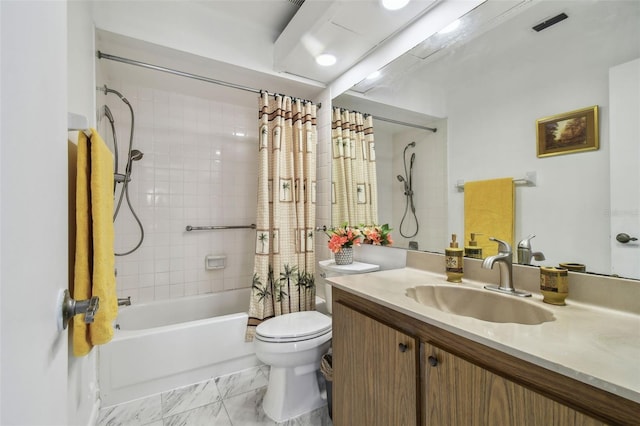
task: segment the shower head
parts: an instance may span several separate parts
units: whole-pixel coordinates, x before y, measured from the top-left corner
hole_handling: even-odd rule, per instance
[[[403,182],[405,181],[403,180],[405,180],[403,176],[399,175],[397,175],[397,177],[398,181]]]
[[[131,161],[138,161],[142,159],[144,154],[140,151],[135,149],[131,151],[130,158]]]
[[[108,119],[113,126],[114,123],[114,119],[113,115],[111,111],[107,105],[105,105],[103,106],[104,114]]]
[[[409,147],[415,147],[416,143],[417,142],[413,141],[411,142],[406,146]]]

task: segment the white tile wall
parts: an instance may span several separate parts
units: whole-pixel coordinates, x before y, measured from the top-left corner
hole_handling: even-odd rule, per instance
[[[251,229],[237,230],[185,232],[186,225],[247,225],[256,222],[257,158],[254,152],[257,138],[257,101],[249,96],[247,104],[242,106],[161,90],[114,82],[107,85],[121,92],[131,103],[135,112],[134,148],[144,152],[143,160],[135,163],[129,188],[129,199],[144,226],[145,237],[141,248],[132,254],[116,258],[118,296],[131,296],[133,301],[140,302],[213,292],[250,286],[253,267],[253,237]],[[115,95],[107,95],[106,101],[115,117],[119,149],[120,171],[124,172],[130,132],[130,115],[128,107]],[[116,252],[127,252],[137,244],[141,232],[124,201],[116,221]],[[208,271],[204,268],[205,255],[227,255],[225,270]],[[99,109],[99,131],[112,150],[113,140],[108,121]],[[99,102],[105,102],[105,97],[99,95]]]

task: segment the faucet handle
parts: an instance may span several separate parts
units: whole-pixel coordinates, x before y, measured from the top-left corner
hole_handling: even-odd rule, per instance
[[[498,251],[503,253],[512,254],[512,249],[509,243],[505,241],[493,237],[489,237],[489,240],[497,242],[499,244]]]
[[[535,234],[531,234],[522,240],[518,243],[518,248],[529,249],[531,249],[531,245],[530,240],[536,236]]]

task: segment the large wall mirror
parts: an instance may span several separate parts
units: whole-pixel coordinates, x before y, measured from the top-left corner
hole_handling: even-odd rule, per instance
[[[535,171],[536,184],[515,186],[515,243],[533,233],[532,247],[545,254],[546,260],[532,263],[555,265],[566,262],[585,264],[588,272],[640,279],[640,246],[637,241],[622,243],[615,239],[620,232],[640,239],[640,171],[638,143],[640,59],[640,1],[551,1],[487,1],[460,19],[460,27],[448,33],[439,32],[383,68],[378,79],[365,80],[333,99],[333,106],[373,114],[377,168],[379,221],[393,226],[396,246],[442,252],[452,234],[464,235],[464,192],[457,187],[458,182],[506,177],[521,178]],[[598,105],[600,149],[538,158],[536,144],[536,119]],[[406,177],[405,167],[409,168],[413,153],[413,202],[416,214],[405,215],[405,185],[398,176]],[[531,28],[563,13],[568,17],[539,32]],[[386,118],[412,125],[390,123],[374,117]],[[417,234],[411,236],[416,222],[420,225]],[[436,133],[420,127],[438,128]]]

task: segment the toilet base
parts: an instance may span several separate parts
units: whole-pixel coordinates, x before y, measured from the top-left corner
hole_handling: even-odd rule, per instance
[[[317,409],[327,404],[326,399],[321,396],[317,378],[317,369],[313,365],[293,368],[271,367],[267,391],[263,400],[263,410],[268,417],[277,422],[282,422]]]

